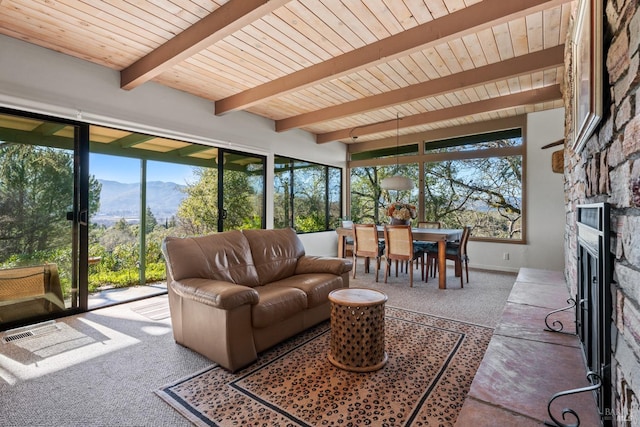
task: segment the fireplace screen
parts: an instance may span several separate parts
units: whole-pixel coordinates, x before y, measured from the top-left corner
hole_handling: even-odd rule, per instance
[[[604,425],[611,425],[612,408],[611,403],[611,374],[610,369],[611,357],[612,297],[611,293],[612,273],[612,255],[610,249],[610,206],[606,203],[579,205],[577,212],[578,249],[578,270],[576,320],[577,332],[582,343],[588,370],[594,372],[600,379],[602,386],[594,390],[596,399]]]

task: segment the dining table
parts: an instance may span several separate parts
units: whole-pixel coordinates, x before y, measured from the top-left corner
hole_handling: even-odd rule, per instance
[[[446,289],[446,243],[460,240],[463,229],[455,229],[417,228],[413,227],[412,230],[414,240],[421,241],[436,242],[438,245],[438,265],[439,289]],[[338,235],[338,256],[343,258],[346,256],[345,249],[346,246],[345,241],[347,237],[353,238],[353,229],[350,227],[340,227],[335,230]],[[378,225],[377,228],[379,238],[384,238],[384,225]]]

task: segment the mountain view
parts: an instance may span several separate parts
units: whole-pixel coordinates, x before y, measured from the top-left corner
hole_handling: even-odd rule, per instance
[[[136,183],[130,184],[107,180],[98,180],[102,185],[102,190],[100,196],[100,206],[98,212],[92,216],[92,222],[108,226],[112,225],[123,217],[130,223],[139,223],[140,211],[140,185]],[[158,222],[162,223],[176,214],[178,207],[186,195],[183,190],[187,187],[171,182],[151,181],[147,183],[147,204]]]

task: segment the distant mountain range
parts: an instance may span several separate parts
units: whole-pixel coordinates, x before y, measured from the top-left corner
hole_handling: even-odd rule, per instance
[[[129,184],[106,180],[98,180],[102,185],[102,190],[100,196],[100,206],[98,212],[92,216],[92,222],[110,226],[122,218],[131,223],[138,223],[140,215],[140,184]],[[147,204],[150,208],[157,221],[161,223],[175,215],[180,204],[186,196],[183,190],[187,187],[172,182],[150,181],[147,185]]]

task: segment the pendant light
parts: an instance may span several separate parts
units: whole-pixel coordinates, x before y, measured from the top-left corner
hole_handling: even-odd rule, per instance
[[[393,176],[385,178],[381,181],[380,186],[382,189],[389,190],[397,190],[395,191],[409,190],[413,189],[413,181],[407,177],[402,176],[398,174],[399,168],[399,124],[400,118],[399,113],[397,113],[396,122],[397,122],[396,143],[396,174]]]

